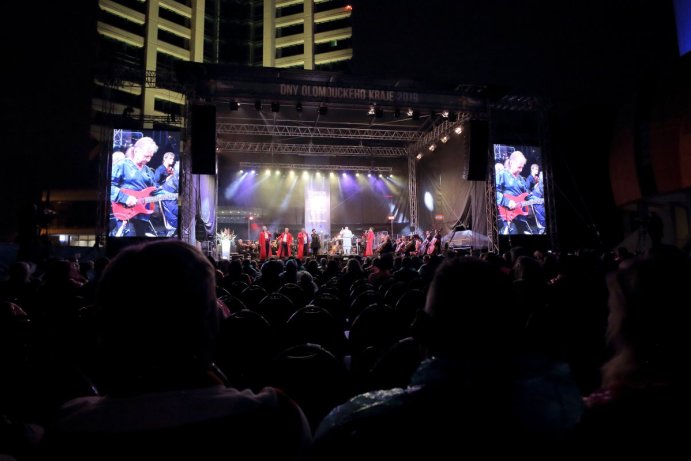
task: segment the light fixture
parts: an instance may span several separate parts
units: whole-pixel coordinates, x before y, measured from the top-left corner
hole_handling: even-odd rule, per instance
[[[411,108],[409,108],[406,113],[408,117],[412,117],[414,113],[413,109]]]
[[[441,137],[440,141],[443,143],[447,143],[449,139],[449,136],[447,135],[443,135],[445,136]]]
[[[232,111],[237,111],[239,108],[239,104],[237,101],[233,100],[232,99],[229,103],[229,109]]]
[[[462,132],[462,126],[460,125],[458,126],[454,129],[454,132],[458,135],[460,135]]]
[[[446,119],[450,118],[449,117],[449,111],[447,110],[443,110],[441,114],[442,117]]]
[[[423,158],[423,153],[421,152],[417,154],[416,158],[419,160]]]
[[[374,116],[375,114],[375,110],[374,106],[370,106],[368,111],[368,115],[370,116]]]
[[[280,104],[277,102],[272,102],[271,105],[271,111],[275,113],[279,112],[280,108]]]
[[[436,143],[432,143],[428,148],[429,151],[432,152],[435,150],[437,146]]]

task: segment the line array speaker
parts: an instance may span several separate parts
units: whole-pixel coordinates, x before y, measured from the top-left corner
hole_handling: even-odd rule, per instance
[[[216,107],[211,105],[193,105],[191,111],[191,148],[192,174],[216,175]]]

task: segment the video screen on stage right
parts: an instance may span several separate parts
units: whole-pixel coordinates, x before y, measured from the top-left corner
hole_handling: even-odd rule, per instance
[[[548,222],[544,200],[545,194],[545,173],[543,169],[543,161],[540,147],[535,146],[494,144],[494,181],[496,194],[497,214],[497,227],[500,235],[544,235],[549,233]]]

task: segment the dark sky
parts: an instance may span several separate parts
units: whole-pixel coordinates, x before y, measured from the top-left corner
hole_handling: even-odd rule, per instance
[[[417,80],[434,82],[450,90],[460,83],[491,85],[514,93],[544,97],[551,107],[547,119],[546,141],[552,162],[560,240],[572,248],[580,242],[595,244],[600,236],[608,246],[621,239],[621,220],[617,216],[611,195],[608,162],[614,120],[623,106],[633,100],[637,92],[652,85],[656,77],[678,59],[678,53],[672,3],[665,0],[586,0],[575,2],[526,0],[442,1],[361,0],[353,2],[354,38],[353,71],[364,74],[377,73],[397,78],[409,77]]]
[[[555,157],[554,176],[564,188],[581,190],[584,177],[607,188],[607,159],[612,118],[620,105],[678,55],[670,0],[584,0],[576,2],[525,0],[518,1],[480,0],[354,0],[352,73],[414,79],[451,88],[460,83],[488,84],[508,88],[514,93],[544,96],[551,102],[550,129]],[[86,2],[49,2],[37,17],[31,5],[12,5],[9,17],[24,18],[0,32],[3,45],[8,47],[2,80],[6,89],[1,125],[6,132],[4,138],[5,166],[0,177],[2,192],[5,196],[29,197],[31,191],[67,185],[84,170],[89,147],[90,66],[97,49],[94,28],[97,1]],[[608,202],[599,197],[607,192],[592,186],[582,192],[586,199],[570,197],[569,202]],[[600,211],[586,207],[568,212],[588,226]]]

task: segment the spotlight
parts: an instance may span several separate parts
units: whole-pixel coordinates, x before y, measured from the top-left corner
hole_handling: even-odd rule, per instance
[[[320,105],[318,109],[319,116],[320,115],[326,116],[328,112],[328,107],[325,105]]]
[[[446,119],[450,118],[449,117],[449,111],[447,110],[443,110],[441,114],[442,117]]]
[[[411,108],[409,108],[406,113],[408,117],[412,117],[414,113],[413,109]]]
[[[417,154],[416,158],[419,160],[423,158],[423,153],[421,152]]]
[[[459,135],[462,133],[462,126],[458,125],[460,126],[457,126],[454,130],[455,133]]]
[[[256,100],[254,104],[254,106],[257,111],[261,111],[262,109],[262,105],[260,100]]]
[[[429,151],[432,152],[436,149],[437,145],[434,143],[432,143],[428,148]]]
[[[239,110],[239,104],[237,101],[233,100],[229,102],[229,108],[231,111],[235,111]]]
[[[368,115],[370,116],[374,116],[375,114],[375,110],[374,106],[370,106],[370,107],[368,111]]]
[[[302,106],[301,102],[297,102],[295,106],[295,110],[298,112],[302,112],[303,107]]]
[[[447,135],[445,135],[439,140],[443,143],[447,143],[449,139],[449,136]]]
[[[280,104],[276,102],[272,102],[271,105],[271,111],[275,113],[279,112],[280,108]]]

